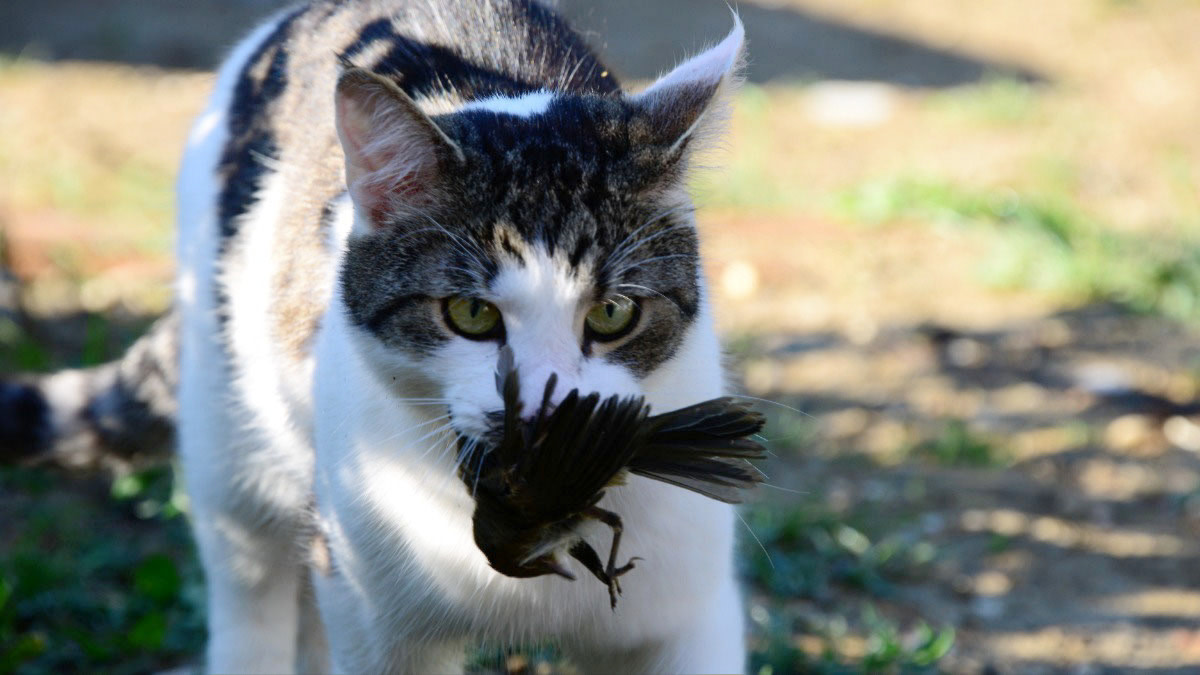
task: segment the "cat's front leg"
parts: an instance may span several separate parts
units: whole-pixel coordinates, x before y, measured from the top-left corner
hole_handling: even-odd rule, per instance
[[[207,673],[289,673],[295,671],[303,561],[297,550],[298,514],[304,514],[304,490],[291,487],[305,484],[303,459],[293,462],[302,468],[286,470],[288,453],[280,453],[237,424],[238,414],[223,403],[233,398],[221,376],[226,371],[203,364],[220,362],[209,341],[191,339],[185,334],[184,378],[181,383],[180,452],[191,503],[193,529],[205,573],[208,613]]]
[[[467,640],[465,636],[453,637],[444,634],[441,628],[412,616],[402,617],[403,612],[388,612],[389,605],[380,608],[366,596],[361,595],[362,586],[358,581],[347,578],[347,569],[328,567],[314,571],[313,580],[331,651],[332,672],[337,674],[376,673],[383,675],[401,675],[411,673],[433,673],[453,675],[465,670]],[[420,595],[414,588],[413,595]]]
[[[198,509],[194,516],[198,520],[195,529],[206,574],[209,637],[206,670],[212,673],[289,673],[295,670],[297,632],[299,628],[299,597],[302,568],[297,562],[293,542],[269,536],[228,520],[227,514],[210,516]]]
[[[335,654],[332,672],[337,674],[370,673],[378,673],[382,675],[405,675],[421,673],[455,675],[465,672],[467,641],[427,644],[414,640],[401,642],[392,653],[381,659],[367,659],[351,658],[346,660],[346,666]]]

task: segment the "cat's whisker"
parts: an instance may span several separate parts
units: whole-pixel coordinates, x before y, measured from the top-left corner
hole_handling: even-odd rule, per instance
[[[396,240],[396,245],[413,236],[426,233],[438,233],[446,235],[458,246],[459,250],[471,260],[484,269],[488,267],[487,263],[462,245],[462,238],[454,234],[431,217],[425,216],[434,226],[415,229],[406,232]],[[471,270],[463,268],[455,268],[465,273],[477,282],[483,281],[484,275],[483,270]]]
[[[458,480],[460,471],[459,466],[461,457],[456,458],[450,465],[448,471],[442,468],[448,452],[459,446],[457,434],[450,434],[445,441],[431,447],[437,449],[432,461],[429,473],[434,482],[434,492],[441,492],[449,482]],[[466,446],[470,448],[470,440]]]
[[[643,239],[637,241],[636,246],[634,246],[624,253],[619,260],[614,260],[613,265],[618,264],[626,259],[635,252],[644,246],[662,237],[682,229],[692,229],[693,226],[691,222],[685,222],[665,228]]]
[[[460,470],[464,466],[469,466],[474,454],[480,445],[475,439],[471,439],[460,451],[456,459],[455,468],[456,472]]]
[[[454,469],[456,473],[462,465],[474,452],[479,443],[476,439],[471,438],[467,440],[463,447],[459,451],[454,464]],[[441,451],[442,456],[449,450],[448,446]]]
[[[769,483],[765,482],[761,482],[760,485],[777,490],[798,495],[805,495],[812,493],[808,491],[803,491],[787,488]]]
[[[478,243],[468,238],[465,238],[452,232],[430,215],[426,214],[426,218],[436,226],[439,230],[452,239],[463,253],[473,260],[478,265],[486,269],[488,266],[488,256]],[[469,246],[475,250],[473,252]]]
[[[396,440],[417,429],[439,422],[449,419],[452,416],[448,413],[408,427],[380,441],[382,443],[389,443]]]
[[[448,413],[429,420],[413,425],[378,442],[381,444],[388,444],[419,428],[450,419],[452,415]],[[452,422],[448,422],[417,439],[408,442],[409,445],[415,445],[427,438],[440,432],[443,432],[452,427]],[[335,463],[335,467],[341,461],[346,461],[349,457],[343,457]],[[338,427],[339,430],[346,423],[345,419]],[[418,459],[424,457],[423,453]]]
[[[763,444],[770,443],[780,440],[791,440],[789,439],[770,439],[760,434],[755,434],[750,437],[758,441]],[[764,447],[764,451],[770,456],[777,459],[780,457],[768,448]]]
[[[730,396],[734,398],[741,398],[753,400],[759,402],[771,404],[809,418],[815,420],[819,420],[816,416],[785,404],[769,399],[752,396],[744,394],[731,394]]]
[[[627,283],[616,284],[616,288],[634,288],[644,290],[664,299],[672,305],[679,312],[680,316],[685,314],[680,306],[674,300],[660,292],[643,285]]]
[[[745,527],[747,531],[755,541],[763,552],[773,571],[777,568],[769,552],[761,540],[737,510],[733,510],[735,514]]]
[[[441,491],[448,482],[457,480],[464,467],[470,467],[474,455],[483,445],[481,440],[470,437],[461,447],[457,447],[457,451],[453,462],[450,464],[449,471],[438,471],[438,480],[436,486],[436,491]],[[437,454],[435,463],[439,464],[445,457],[447,453],[458,446],[458,436],[451,436],[446,443],[440,446]]]
[[[458,271],[464,274],[477,286],[484,286],[484,275],[479,271],[456,266],[446,266],[442,269],[449,271]],[[464,293],[469,295],[475,293],[474,286],[469,289],[464,289]]]
[[[452,429],[452,423],[448,423],[426,434],[420,438],[413,441],[412,444],[415,445],[430,437],[447,431]],[[434,448],[438,447],[437,441],[433,441],[428,448],[417,457],[418,460],[427,456]],[[448,439],[453,440],[455,436],[451,435]]]
[[[447,436],[444,442],[432,446],[425,454],[436,448],[428,470],[433,492],[440,493],[444,491],[449,483],[456,482],[462,483],[461,475],[464,458],[472,454],[478,444],[474,439],[470,439],[460,447],[459,436],[455,433]],[[455,451],[454,459],[448,463],[444,460],[451,451]]]
[[[680,258],[694,258],[695,256],[691,254],[667,254],[669,255],[656,256],[638,261],[627,265],[614,274],[613,276],[619,278],[623,277],[630,272],[645,266],[651,263],[666,260]]]
[[[620,243],[615,247],[608,259],[600,269],[603,270],[623,258],[631,250],[635,250],[640,241],[637,237],[643,230],[678,211],[683,208],[680,204],[657,213],[624,237]]]
[[[484,462],[483,460],[490,451],[490,449],[485,448],[478,461],[471,495],[474,498],[476,494],[481,473]]]
[[[451,423],[447,423],[425,434],[419,438],[415,439],[411,442],[414,446],[431,437],[442,433],[452,429],[452,421]]]
[[[684,229],[693,227],[691,222],[680,223],[669,227],[648,237],[641,239],[636,238],[644,229],[662,220],[683,210],[689,210],[693,207],[687,205],[680,205],[665,210],[656,215],[630,233],[613,252],[602,266],[601,271],[607,270],[612,266],[620,264],[641,247],[658,236],[679,229]]]

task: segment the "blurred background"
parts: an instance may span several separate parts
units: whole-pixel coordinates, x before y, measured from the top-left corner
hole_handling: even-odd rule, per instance
[[[753,673],[826,672],[1082,673],[1195,672],[1200,666],[1200,119],[1200,3],[1196,0],[742,0],[751,61],[726,148],[695,186],[709,275],[736,382],[770,414],[770,482],[744,510],[739,564],[747,582]],[[185,132],[212,84],[211,68],[254,21],[282,4],[267,0],[3,0],[0,11],[0,373],[94,364],[115,356],[170,302],[173,184]],[[191,671],[203,643],[203,589],[186,526],[186,505],[167,468],[104,478],[25,468],[0,470],[0,673]],[[563,0],[558,3],[629,84],[637,85],[729,31],[727,5],[718,0]],[[484,648],[472,657],[476,671],[571,672],[547,644],[518,652]]]

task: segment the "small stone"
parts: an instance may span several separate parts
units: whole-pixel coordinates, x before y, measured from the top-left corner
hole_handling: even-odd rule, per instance
[[[1147,444],[1152,440],[1151,436],[1156,431],[1154,422],[1149,416],[1138,414],[1126,414],[1116,418],[1107,425],[1104,434],[1105,443],[1116,450],[1127,451],[1136,450]]]
[[[946,354],[949,361],[954,365],[961,368],[974,368],[983,364],[987,355],[987,349],[980,341],[968,338],[955,338],[946,346]]]
[[[1012,582],[1008,576],[998,571],[986,571],[976,575],[973,581],[973,589],[974,593],[980,596],[999,596],[1007,594],[1012,588]]]
[[[1169,418],[1163,425],[1163,432],[1168,441],[1179,448],[1193,452],[1200,452],[1200,424],[1194,419],[1177,415]]]
[[[898,96],[895,87],[884,83],[868,82],[825,81],[808,88],[805,104],[806,112],[809,119],[818,125],[832,127],[862,127],[877,126],[890,120],[894,115]]]
[[[1001,598],[992,596],[977,596],[971,601],[970,608],[972,614],[978,618],[984,620],[988,620],[995,619],[1003,615],[1006,603]]]
[[[726,296],[731,299],[740,300],[749,298],[756,292],[759,286],[759,274],[757,268],[749,262],[744,260],[735,260],[727,265],[721,275],[721,286]]]
[[[863,433],[869,426],[871,420],[869,412],[863,408],[853,407],[831,413],[825,417],[825,436],[831,439],[838,440],[850,438]]]

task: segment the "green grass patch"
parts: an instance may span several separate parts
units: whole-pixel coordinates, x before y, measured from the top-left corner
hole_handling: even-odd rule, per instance
[[[0,673],[59,673],[76,672],[145,673],[193,661],[204,643],[203,584],[184,519],[171,516],[161,507],[148,517],[142,503],[168,501],[173,490],[169,472],[160,471],[127,499],[107,501],[90,489],[63,489],[64,476],[32,470],[11,468],[0,471],[0,488],[5,508],[21,509],[25,525],[6,542],[0,557]]]
[[[838,216],[871,225],[902,221],[920,221],[942,226],[979,228],[990,240],[991,250],[979,269],[984,281],[998,288],[1025,288],[1061,293],[1084,301],[1111,301],[1140,312],[1151,312],[1190,322],[1200,321],[1200,228],[1179,226],[1161,233],[1126,233],[1111,228],[1068,201],[1048,195],[1024,194],[1009,190],[964,188],[946,181],[897,178],[866,183],[837,195],[832,206]]]
[[[492,645],[473,648],[468,655],[465,671],[469,673],[534,673],[551,672],[561,674],[579,672],[565,664],[556,646],[549,643],[522,646],[498,646]]]
[[[946,626],[936,629],[921,621],[907,629],[881,615],[874,605],[866,603],[862,607],[854,632],[865,644],[861,654],[847,654],[842,645],[851,632],[850,625],[842,615],[836,615],[829,619],[809,613],[806,618],[797,617],[786,619],[786,611],[763,616],[761,606],[752,611],[752,618],[769,625],[763,627],[764,636],[751,654],[749,672],[758,675],[775,675],[781,673],[813,673],[821,675],[855,675],[867,673],[938,673],[938,665],[954,646],[956,636],[953,627]],[[818,653],[802,650],[797,646],[796,633],[814,637],[820,646]]]
[[[739,147],[737,153],[728,153],[719,149],[700,158],[698,162],[703,168],[697,172],[691,190],[698,207],[762,212],[783,211],[797,208],[805,203],[805,195],[798,182],[780,174],[782,166],[777,157],[778,145],[772,134],[771,118],[784,112],[773,107],[767,90],[749,84],[740,93],[735,104],[738,118]]]
[[[50,353],[45,347],[26,332],[11,314],[0,313],[0,373],[12,373],[34,371],[42,371],[48,368],[52,361]]]
[[[904,526],[917,516],[879,503],[862,502],[845,511],[835,511],[813,496],[800,502],[759,504],[743,512],[745,523],[754,536],[743,532],[738,556],[744,578],[768,600],[751,604],[750,617],[754,627],[750,657],[750,672],[759,675],[800,672],[840,674],[886,672],[934,672],[955,641],[952,628],[935,630],[921,622],[904,629],[880,615],[874,603],[886,601],[899,586],[921,577],[937,556],[935,546]],[[865,649],[849,654],[841,645],[850,634],[865,640]],[[795,611],[797,605],[824,607],[831,611]],[[813,639],[822,645],[817,655],[811,647]],[[847,609],[848,597],[862,612]],[[809,643],[805,649],[799,648],[801,636]]]
[[[836,587],[861,591],[883,597],[892,591],[896,583],[915,575],[935,557],[935,551],[930,543],[895,535],[874,535],[873,530],[895,522],[895,514],[879,514],[869,507],[860,507],[851,513],[836,513],[816,502],[782,508],[778,505],[756,507],[744,515],[747,525],[757,538],[744,537],[742,543],[743,572],[753,583],[774,596],[822,600],[830,598]]]
[[[1019,80],[997,76],[986,79],[980,84],[958,87],[931,95],[926,102],[929,109],[955,119],[992,125],[1016,125],[1030,122],[1038,113],[1040,100],[1037,85]]]
[[[933,437],[916,445],[909,453],[943,466],[987,468],[1002,465],[1007,457],[987,438],[972,431],[965,420],[952,419],[944,422],[940,431]]]

